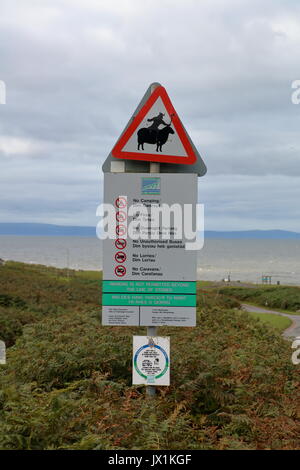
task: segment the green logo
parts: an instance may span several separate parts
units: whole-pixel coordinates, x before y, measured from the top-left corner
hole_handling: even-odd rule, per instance
[[[142,180],[142,187],[141,189],[142,195],[160,195],[160,177],[143,177]]]

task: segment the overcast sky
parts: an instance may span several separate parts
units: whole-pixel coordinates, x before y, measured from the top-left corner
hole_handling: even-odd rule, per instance
[[[0,222],[36,222],[69,225],[96,225],[96,206],[102,201],[103,178],[101,166],[151,82],[159,82],[165,87],[180,117],[207,165],[208,173],[199,180],[199,202],[204,202],[206,230],[280,229],[300,231],[300,106],[291,103],[292,82],[300,77],[300,2],[296,0],[48,0],[0,0],[0,79],[7,84],[7,104],[0,107]]]

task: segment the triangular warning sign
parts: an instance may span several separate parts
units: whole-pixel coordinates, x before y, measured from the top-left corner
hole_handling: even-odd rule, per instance
[[[183,164],[194,164],[197,159],[197,153],[180,120],[164,87],[158,86],[153,92],[134,118],[122,135],[111,152],[114,158],[124,159]]]

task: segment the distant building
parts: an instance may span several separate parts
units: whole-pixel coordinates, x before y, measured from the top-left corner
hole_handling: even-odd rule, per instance
[[[262,278],[262,284],[271,284],[272,282],[272,276],[268,275],[264,275],[263,273]]]
[[[0,258],[0,266],[4,265],[5,263],[5,261],[4,260]]]

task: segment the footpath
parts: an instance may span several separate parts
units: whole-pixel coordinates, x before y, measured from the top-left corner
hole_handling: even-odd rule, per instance
[[[247,311],[250,312],[260,313],[273,314],[284,316],[288,318],[292,321],[292,325],[285,330],[283,331],[282,335],[286,338],[291,340],[295,337],[300,337],[300,315],[296,315],[288,314],[280,312],[273,310],[264,309],[264,308],[251,305],[247,304],[242,304],[242,308]]]

